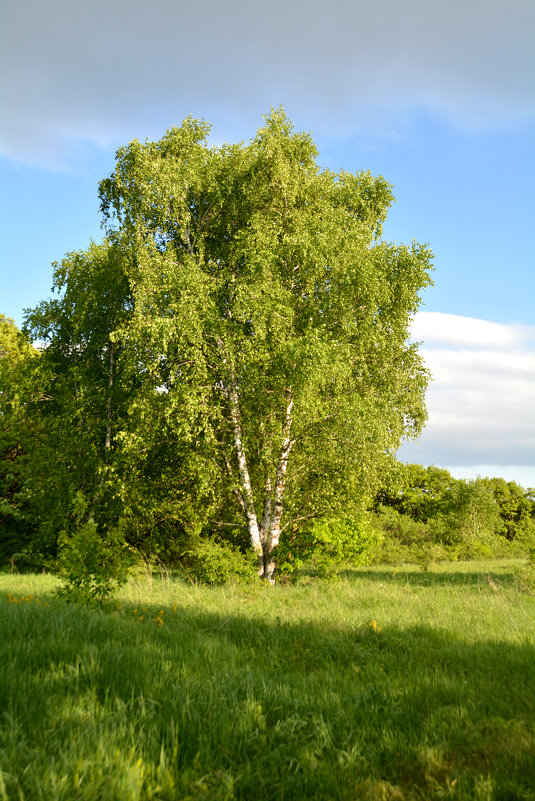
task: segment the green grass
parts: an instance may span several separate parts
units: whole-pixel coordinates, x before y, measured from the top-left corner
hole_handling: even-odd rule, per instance
[[[106,609],[90,609],[53,599],[54,581],[50,576],[0,576],[0,799],[93,799],[117,801],[140,799],[477,799],[535,799],[535,597],[515,582],[513,562],[443,564],[426,573],[417,568],[372,568],[345,574],[340,581],[278,586],[204,588],[165,578],[132,580]]]

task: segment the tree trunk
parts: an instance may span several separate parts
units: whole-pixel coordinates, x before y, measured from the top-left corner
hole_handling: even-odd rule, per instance
[[[261,577],[264,573],[264,550],[262,544],[254,502],[253,494],[244,446],[243,445],[239,404],[239,398],[233,371],[229,370],[230,376],[226,386],[229,403],[234,442],[237,457],[239,477],[241,490],[250,539],[252,547],[258,558],[258,572]]]
[[[265,485],[264,506],[262,519],[260,529],[260,534],[263,551],[263,575],[266,575],[268,566],[269,556],[269,533],[272,515],[272,489],[270,476],[267,475]]]
[[[293,399],[290,395],[288,400],[283,431],[283,437],[276,474],[273,509],[270,521],[267,548],[267,562],[265,574],[269,582],[273,584],[276,566],[276,561],[272,555],[273,551],[279,543],[281,528],[281,521],[283,510],[283,500],[286,484],[286,477],[289,455],[294,442],[290,437],[292,419]]]
[[[219,354],[226,368],[227,378],[223,383],[228,398],[234,445],[236,452],[243,509],[247,520],[248,531],[252,547],[257,556],[259,577],[267,578],[273,585],[276,566],[276,561],[272,556],[272,552],[279,544],[288,459],[294,442],[290,437],[292,421],[293,398],[288,389],[287,396],[287,404],[283,429],[283,436],[276,473],[274,493],[269,474],[266,478],[262,520],[259,527],[254,498],[243,440],[238,390],[232,363],[227,359],[222,341],[218,340],[217,345]]]

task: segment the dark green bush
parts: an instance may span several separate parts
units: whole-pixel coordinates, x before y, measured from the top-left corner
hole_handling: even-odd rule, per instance
[[[74,502],[74,524],[70,530],[61,532],[58,539],[58,553],[56,568],[64,583],[57,592],[60,596],[71,600],[89,603],[94,602],[101,603],[126,581],[130,562],[121,525],[105,532],[100,531],[92,516],[84,520],[88,508],[82,493],[78,492]]]

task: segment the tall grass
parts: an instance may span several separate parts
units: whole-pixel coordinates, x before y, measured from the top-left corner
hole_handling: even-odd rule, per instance
[[[535,799],[535,596],[520,591],[510,563],[473,563],[440,566],[426,572],[416,569],[364,569],[345,574],[339,581],[267,587],[198,587],[170,577],[134,579],[104,608],[87,608],[54,599],[51,577],[0,576],[0,799],[133,801],[144,799]]]

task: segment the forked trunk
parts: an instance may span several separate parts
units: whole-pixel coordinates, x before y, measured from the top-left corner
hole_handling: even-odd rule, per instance
[[[290,436],[292,420],[293,398],[289,397],[287,406],[283,434],[283,438],[277,468],[274,492],[273,507],[269,528],[267,547],[267,561],[265,575],[269,582],[273,584],[275,579],[276,561],[273,555],[273,551],[279,543],[281,531],[281,522],[283,510],[283,499],[286,486],[286,477],[288,461],[291,449],[294,443]]]
[[[249,535],[252,547],[257,556],[258,562],[258,572],[261,577],[264,573],[264,550],[262,544],[255,507],[253,494],[246,456],[243,444],[239,404],[239,398],[235,380],[232,369],[230,369],[230,375],[226,387],[229,403],[234,443],[238,465],[239,479],[244,509],[247,521]]]
[[[283,429],[283,437],[277,466],[274,490],[269,475],[266,477],[262,520],[259,526],[255,508],[254,497],[243,440],[238,389],[232,364],[225,356],[223,344],[219,339],[218,344],[219,353],[227,369],[228,379],[223,383],[228,398],[234,445],[237,459],[241,500],[241,504],[245,513],[251,545],[257,556],[259,577],[267,578],[273,584],[276,565],[273,551],[279,543],[288,460],[294,442],[290,437],[292,419],[293,399],[288,392],[288,399]],[[227,470],[230,467],[227,459]]]

